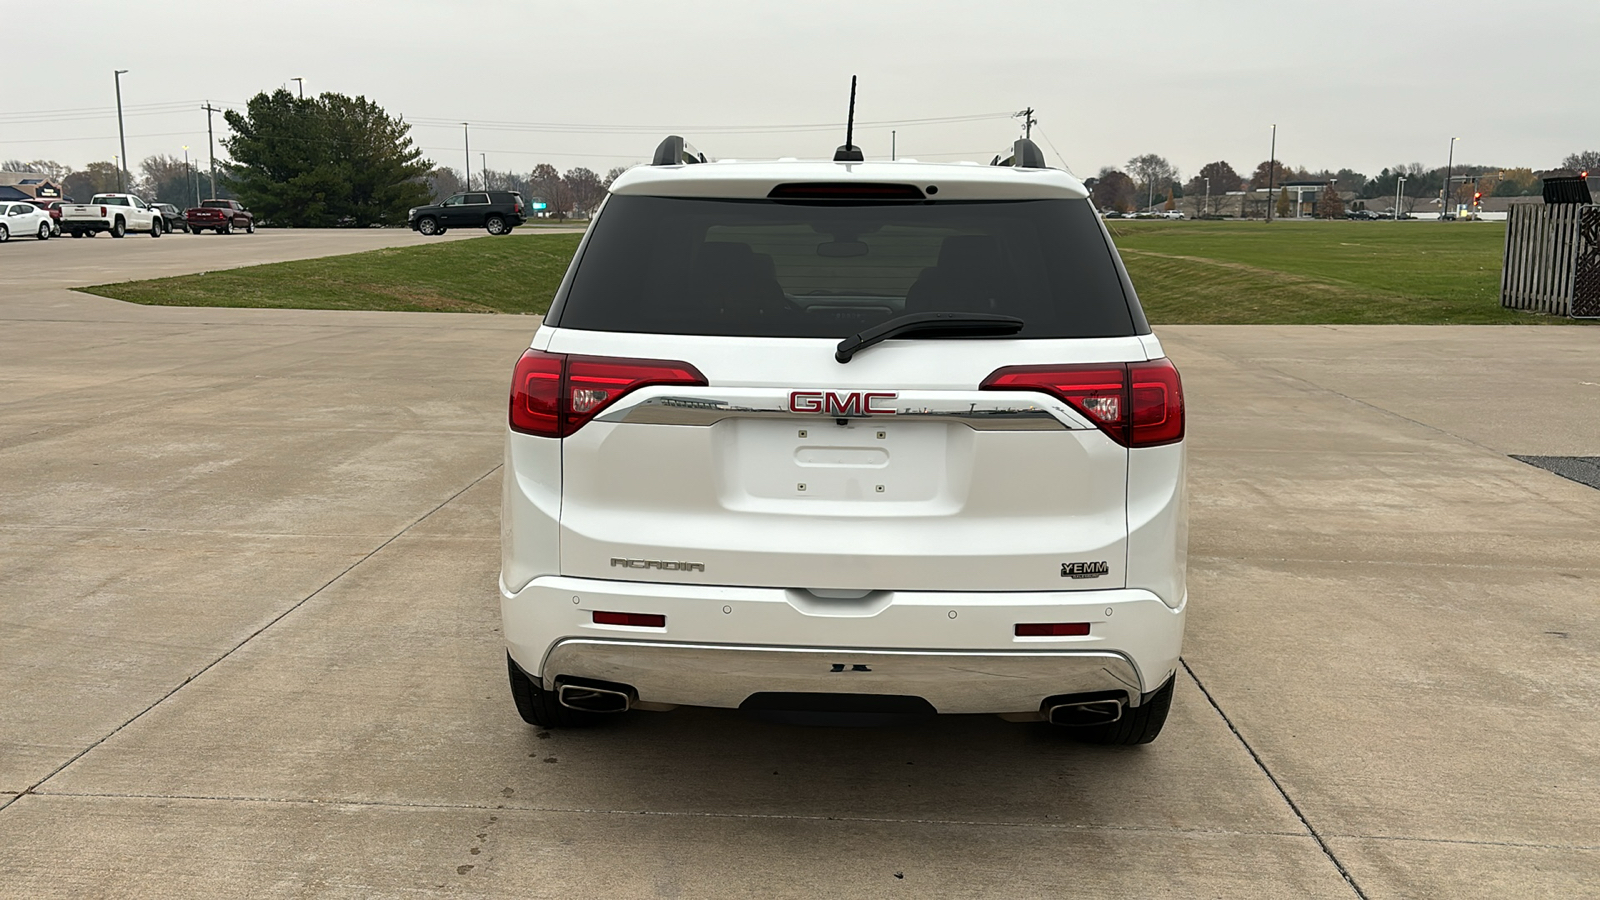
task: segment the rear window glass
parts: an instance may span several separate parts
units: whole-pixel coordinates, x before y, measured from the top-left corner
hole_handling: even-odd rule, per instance
[[[231,207],[228,201],[220,200],[207,200],[202,202],[201,207],[206,208],[226,209]]]
[[[91,205],[107,205],[126,206],[130,205],[128,199],[124,197],[113,197],[104,196],[91,199]]]
[[[1026,323],[1019,337],[1110,337],[1137,333],[1116,263],[1094,213],[1086,200],[1051,200],[852,205],[612,196],[594,226],[567,290],[549,316],[552,325],[583,330],[780,337],[843,337],[893,317],[914,312],[979,312],[1018,316]]]

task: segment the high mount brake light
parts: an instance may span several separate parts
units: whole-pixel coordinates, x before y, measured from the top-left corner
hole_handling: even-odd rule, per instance
[[[1181,442],[1185,433],[1185,416],[1181,379],[1171,361],[1165,358],[1146,362],[1108,364],[1015,366],[998,369],[981,382],[980,389],[1043,391],[1065,401],[1119,444],[1131,447],[1149,447]]]
[[[707,385],[705,377],[691,365],[679,361],[581,356],[549,353],[530,349],[523,354],[515,367],[510,400],[509,425],[513,431],[549,437],[568,437],[606,408],[631,391],[650,385]]]
[[[873,183],[787,183],[778,185],[769,192],[768,198],[774,200],[825,201],[854,201],[871,200],[894,201],[920,201],[926,199],[923,190],[911,184]]]

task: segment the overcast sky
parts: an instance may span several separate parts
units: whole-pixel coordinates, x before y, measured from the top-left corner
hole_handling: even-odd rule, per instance
[[[461,167],[462,121],[472,121],[472,166],[525,171],[539,162],[604,170],[648,159],[661,135],[677,131],[712,157],[827,156],[841,142],[850,74],[860,75],[857,140],[870,159],[889,156],[892,120],[901,157],[987,160],[1019,134],[1008,114],[1033,105],[1045,154],[1083,176],[1148,151],[1169,157],[1187,178],[1208,160],[1225,159],[1245,175],[1269,155],[1269,126],[1276,122],[1278,159],[1309,169],[1351,167],[1369,174],[1396,163],[1444,164],[1451,136],[1457,136],[1456,162],[1543,168],[1580,149],[1599,149],[1600,3],[1595,0],[1257,2],[946,2],[938,0],[619,2],[424,2],[420,0],[112,3],[92,0],[59,6],[0,0],[4,20],[28,32],[39,66],[22,65],[34,51],[12,56],[0,98],[0,159],[53,159],[77,167],[118,154],[112,69],[121,67],[128,157],[206,152],[206,102],[238,109],[254,94],[304,79],[305,90],[365,95],[412,122],[414,139],[436,163]],[[51,20],[62,28],[63,47],[47,41]],[[915,120],[986,116],[951,124]]]

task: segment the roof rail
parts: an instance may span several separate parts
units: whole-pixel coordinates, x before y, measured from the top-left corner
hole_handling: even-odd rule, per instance
[[[699,152],[691,145],[687,144],[681,136],[669,135],[656,148],[652,162],[652,166],[669,166],[704,163],[708,161],[704,154]]]
[[[1044,155],[1038,146],[1029,139],[1023,138],[1015,142],[1010,156],[1003,159],[997,154],[992,161],[990,165],[1001,166],[1011,166],[1021,168],[1035,168],[1039,169],[1048,168]]]

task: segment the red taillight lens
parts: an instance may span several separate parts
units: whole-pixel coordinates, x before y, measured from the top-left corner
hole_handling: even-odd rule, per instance
[[[1132,432],[1130,446],[1139,447],[1159,446],[1180,441],[1185,437],[1185,413],[1181,380],[1178,372],[1170,360],[1166,358],[1129,365],[1132,418]]]
[[[1121,445],[1133,447],[1157,446],[1181,441],[1185,432],[1181,380],[1169,359],[1137,363],[1006,367],[995,371],[982,382],[980,389],[1040,391],[1054,395],[1073,407]]]
[[[1090,623],[1031,623],[1015,625],[1015,636],[1087,636],[1090,632]]]
[[[623,626],[664,628],[666,620],[664,615],[595,611],[592,615],[592,621],[597,624],[618,625]]]
[[[107,214],[107,209],[104,205],[100,209],[100,215],[103,219]]]
[[[515,367],[511,395],[509,421],[510,427],[516,431],[550,437],[561,437],[560,396],[565,356],[529,350],[523,354]]]
[[[512,430],[550,437],[565,437],[575,432],[600,412],[626,394],[641,387],[666,384],[705,385],[709,382],[691,365],[679,361],[576,356],[528,350],[521,357],[514,372],[509,421]]]

